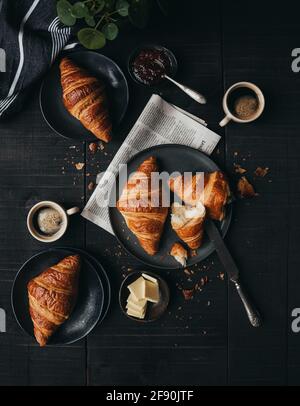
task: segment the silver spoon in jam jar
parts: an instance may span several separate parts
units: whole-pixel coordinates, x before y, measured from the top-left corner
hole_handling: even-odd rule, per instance
[[[152,45],[148,45],[138,49],[129,59],[129,72],[131,76],[137,83],[146,85],[147,86],[157,86],[165,78],[174,84],[189,96],[197,102],[201,104],[206,104],[206,98],[200,93],[174,80],[170,75],[174,75],[177,69],[177,62],[173,53],[165,47]]]

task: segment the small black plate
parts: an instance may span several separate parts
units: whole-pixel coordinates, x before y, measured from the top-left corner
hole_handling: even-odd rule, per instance
[[[120,288],[119,296],[119,300],[120,306],[124,314],[129,318],[135,321],[142,322],[151,322],[156,320],[163,315],[167,308],[169,302],[170,296],[169,289],[167,283],[159,276],[150,272],[146,271],[141,272],[137,271],[138,272],[131,272],[123,281]],[[158,303],[147,303],[147,309],[145,319],[139,319],[134,317],[127,314],[126,309],[127,299],[130,293],[127,287],[141,276],[142,276],[142,272],[157,279],[159,285],[160,299]]]
[[[62,99],[62,91],[60,79],[59,59],[52,67],[46,76],[42,84],[40,91],[40,108],[43,116],[48,125],[58,134],[65,137],[73,139],[79,142],[85,141],[90,142],[96,140],[96,137],[83,126],[80,121],[73,117],[65,108]],[[111,118],[113,127],[113,133],[124,117],[128,105],[129,95],[128,87],[126,79],[123,73],[116,63],[102,54],[90,51],[76,51],[66,55],[77,64],[87,70],[92,74],[104,80],[109,101]]]
[[[75,307],[69,319],[60,327],[49,341],[49,344],[62,345],[73,343],[85,337],[96,325],[101,317],[104,299],[104,293],[102,283],[95,268],[86,256],[81,256],[82,263],[80,273],[78,299]],[[67,256],[75,254],[72,249],[57,249],[53,248],[39,253],[30,258],[20,269],[14,281],[12,289],[11,298],[13,311],[16,319],[21,328],[34,338],[32,321],[30,317],[28,300],[27,287],[28,282],[33,278],[38,275],[50,266],[54,265]]]
[[[206,155],[195,149],[185,146],[184,145],[161,145],[152,147],[137,154],[127,163],[127,168],[128,176],[137,169],[140,164],[146,159],[151,156],[156,156],[159,167],[159,171],[165,171],[171,174],[177,171],[181,173],[186,172],[211,172],[219,170],[218,166]],[[147,265],[160,268],[171,269],[180,269],[182,267],[169,253],[173,244],[180,241],[175,232],[172,230],[169,213],[161,239],[159,252],[153,256],[148,255],[139,244],[136,238],[126,225],[125,220],[116,207],[110,207],[109,212],[111,225],[115,235],[123,247],[131,254]],[[197,255],[188,258],[187,267],[201,261],[208,257],[215,249],[213,243],[205,236],[203,244],[197,251]],[[231,221],[232,210],[231,203],[227,207],[225,219],[221,222],[217,224],[223,237],[226,235]],[[119,190],[123,190],[124,184],[119,185],[119,177],[116,178],[116,198],[119,199]]]

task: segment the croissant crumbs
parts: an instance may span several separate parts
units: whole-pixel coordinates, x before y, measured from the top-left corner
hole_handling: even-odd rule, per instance
[[[184,297],[185,300],[191,300],[196,292],[197,291],[201,291],[204,286],[209,282],[209,280],[208,276],[203,276],[205,277],[201,277],[201,278],[192,288],[188,289],[182,289],[182,293]]]
[[[82,170],[85,165],[84,163],[78,162],[80,163],[76,163],[75,166],[77,170]]]
[[[261,167],[257,167],[255,171],[254,170],[254,174],[258,177],[264,177],[268,174],[269,170],[269,168],[267,167],[263,168]]]
[[[241,167],[242,166],[238,164],[234,164],[235,172],[241,174],[243,174],[247,172],[247,170]]]
[[[237,185],[237,189],[240,197],[243,198],[251,198],[257,196],[257,194],[254,189],[254,188],[250,182],[249,182],[245,176],[244,176],[240,178]]]
[[[98,146],[96,142],[91,143],[89,145],[89,149],[93,154],[97,152],[98,148]]]
[[[174,243],[171,249],[170,254],[170,255],[174,257],[174,259],[178,262],[184,267],[186,266],[187,259],[188,255],[187,250],[179,243]]]

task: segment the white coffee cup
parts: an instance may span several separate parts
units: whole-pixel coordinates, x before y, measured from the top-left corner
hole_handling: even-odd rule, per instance
[[[41,201],[33,206],[30,210],[27,217],[27,226],[30,233],[34,238],[42,242],[46,242],[47,243],[56,241],[62,237],[65,233],[68,227],[69,223],[69,216],[79,212],[81,210],[77,207],[73,207],[67,210],[66,210],[59,204],[52,201]],[[59,229],[56,233],[49,235],[41,233],[36,226],[34,220],[37,212],[45,208],[51,208],[57,211],[61,217],[62,221]]]
[[[223,98],[223,108],[226,115],[223,120],[218,124],[222,127],[228,124],[231,120],[238,123],[248,123],[253,121],[257,119],[262,113],[264,109],[265,105],[265,99],[263,94],[261,90],[254,84],[250,82],[238,82],[230,87],[226,92]],[[232,113],[229,108],[228,104],[228,100],[231,93],[240,88],[247,88],[254,92],[256,96],[258,101],[258,105],[257,109],[253,115],[248,119],[243,119],[239,118]]]

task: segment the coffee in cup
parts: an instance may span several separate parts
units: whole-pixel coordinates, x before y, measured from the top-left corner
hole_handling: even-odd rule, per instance
[[[225,112],[226,116],[219,124],[222,127],[226,125],[230,120],[240,123],[248,123],[253,121],[257,119],[262,113],[264,109],[265,105],[265,100],[262,92],[257,86],[252,83],[248,82],[239,82],[230,87],[226,92],[223,99],[223,108]]]
[[[65,233],[67,229],[69,221],[69,216],[76,213],[80,210],[77,206],[70,209],[66,210],[60,205],[52,201],[42,201],[33,206],[30,210],[27,217],[27,226],[30,233],[34,238],[40,241],[45,242],[53,242],[57,240],[62,237]]]

